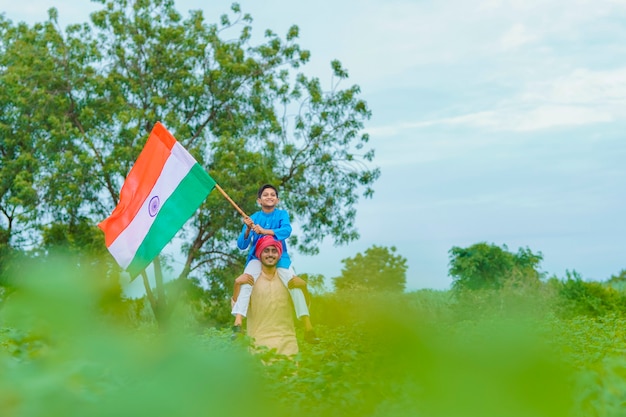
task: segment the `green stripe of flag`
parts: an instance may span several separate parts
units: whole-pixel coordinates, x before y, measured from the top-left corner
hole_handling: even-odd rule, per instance
[[[168,199],[164,202],[144,239],[127,269],[127,270],[133,280],[143,269],[145,269],[182,227],[186,221],[190,218],[214,188],[216,183],[200,165],[196,163]]]

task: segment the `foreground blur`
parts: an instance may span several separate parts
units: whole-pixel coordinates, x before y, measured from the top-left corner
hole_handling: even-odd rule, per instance
[[[581,406],[595,407],[602,388],[585,388],[596,403],[585,402],[581,382],[590,375],[581,372],[582,367],[563,353],[572,340],[564,339],[567,330],[555,329],[534,305],[519,303],[512,312],[498,309],[482,314],[474,314],[479,304],[467,304],[452,310],[448,293],[401,294],[334,294],[318,298],[312,311],[323,343],[313,346],[301,342],[301,352],[297,362],[284,360],[262,361],[273,354],[250,355],[245,344],[230,342],[228,330],[189,328],[183,304],[166,330],[131,322],[122,302],[109,294],[110,289],[97,271],[71,265],[66,261],[49,262],[22,269],[16,289],[3,303],[0,312],[0,408],[3,416],[194,416],[211,415],[298,416],[560,417],[580,415]],[[613,399],[604,399],[604,411],[586,414],[612,416],[608,409]]]

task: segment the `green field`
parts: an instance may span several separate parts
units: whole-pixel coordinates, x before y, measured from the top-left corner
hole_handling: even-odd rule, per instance
[[[3,417],[24,416],[164,416],[241,415],[296,416],[474,416],[478,417],[533,416],[622,416],[626,396],[625,319],[618,308],[598,314],[584,314],[563,302],[564,296],[548,286],[462,293],[425,290],[408,293],[329,293],[315,297],[312,311],[322,343],[311,346],[302,341],[297,362],[275,357],[271,352],[251,355],[245,341],[231,342],[228,327],[206,326],[198,318],[204,314],[194,304],[181,302],[166,329],[159,329],[147,314],[136,313],[141,300],[132,302],[108,297],[106,287],[82,273],[47,263],[42,269],[24,270],[18,286],[3,296],[0,327],[0,409]]]

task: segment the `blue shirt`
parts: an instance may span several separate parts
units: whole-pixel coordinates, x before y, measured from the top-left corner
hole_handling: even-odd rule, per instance
[[[272,212],[268,213],[261,211],[257,211],[250,216],[254,223],[266,229],[271,229],[274,233],[276,239],[280,241],[283,247],[282,255],[276,266],[280,268],[289,268],[291,263],[286,244],[286,239],[291,235],[292,229],[290,222],[289,216],[287,211],[278,209],[274,209]],[[256,244],[259,238],[263,236],[258,234],[251,229],[246,240],[245,235],[247,227],[245,223],[238,238],[237,243],[239,249],[243,250],[250,246],[250,248],[246,263],[253,259],[258,259],[255,255]]]

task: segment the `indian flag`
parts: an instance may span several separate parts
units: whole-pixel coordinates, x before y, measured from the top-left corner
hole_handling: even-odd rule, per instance
[[[189,219],[217,184],[188,152],[166,129],[160,122],[156,123],[144,147],[130,171],[121,189],[119,202],[110,216],[97,226],[105,233],[105,244],[120,266],[128,272],[133,279],[145,269]]]

